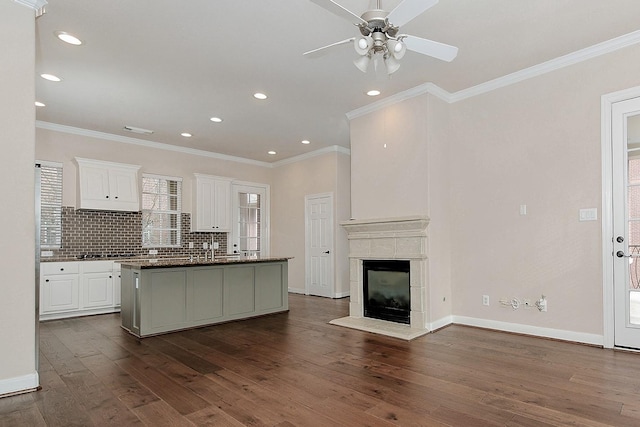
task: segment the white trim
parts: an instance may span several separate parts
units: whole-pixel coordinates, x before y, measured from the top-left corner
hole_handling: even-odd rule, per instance
[[[36,120],[36,128],[37,128],[107,140],[152,148],[211,158],[248,164],[268,168],[273,168],[322,155],[327,153],[334,152],[349,155],[351,154],[350,149],[340,146],[335,145],[317,150],[297,156],[271,163],[233,156],[202,150],[135,138],[64,125]]]
[[[429,330],[430,331],[434,331],[450,325],[453,324],[453,315],[449,315],[444,317],[433,322],[431,322],[427,325]]]
[[[270,168],[274,167],[270,163],[216,153],[203,150],[195,149],[168,144],[112,134],[53,123],[40,121],[36,121],[36,128],[44,129],[84,136],[124,143],[158,149],[206,157],[235,162],[255,165]]]
[[[157,174],[147,173],[142,173],[142,178],[162,179],[166,180],[182,182],[183,178],[181,177],[169,176]]]
[[[349,120],[426,93],[429,93],[449,103],[454,103],[460,101],[536,77],[594,58],[640,43],[640,30],[632,32],[615,38],[527,68],[515,72],[453,93],[447,91],[432,83],[426,83],[351,111],[346,114]]]
[[[45,161],[37,160],[36,159],[35,164],[39,164],[42,166],[52,167],[57,168],[63,168],[63,163],[50,161]]]
[[[504,322],[492,320],[460,316],[453,316],[453,323],[462,325],[471,326],[502,331],[534,336],[555,339],[564,341],[575,342],[599,346],[603,346],[603,336],[594,334],[540,327],[528,325]]]
[[[333,298],[338,299],[348,297],[350,296],[350,292],[349,291],[346,291],[342,292],[334,293]]]
[[[288,293],[303,295],[308,295],[306,294],[304,289],[294,288],[290,288],[289,286],[288,291]]]
[[[307,153],[285,159],[272,163],[272,167],[278,167],[289,164],[308,159],[329,153],[334,152],[349,155],[351,154],[350,149],[338,145],[334,145]]]
[[[613,147],[612,134],[612,107],[614,103],[638,97],[640,96],[640,86],[602,95],[601,100],[601,147],[602,203],[601,213],[602,260],[603,271],[602,275],[603,291],[603,344],[605,348],[613,348],[615,344],[615,324],[613,272],[613,259],[611,255],[613,251],[613,212],[612,151]]]
[[[0,380],[0,396],[9,395],[37,390],[39,386],[39,376],[37,372],[26,375]]]
[[[39,9],[40,9],[48,4],[49,3],[45,0],[13,0],[14,2],[19,4],[30,8],[37,11]]]

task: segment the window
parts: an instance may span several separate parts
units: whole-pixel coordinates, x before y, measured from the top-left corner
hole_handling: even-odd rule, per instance
[[[39,162],[40,170],[40,200],[41,204],[40,213],[40,248],[57,249],[61,247],[62,235],[62,179],[63,173],[61,164],[49,162]]]
[[[181,245],[181,210],[182,178],[143,174],[142,183],[142,247],[176,247]]]
[[[233,248],[231,252],[249,256],[268,256],[268,201],[269,187],[261,185],[251,185],[233,184],[232,188],[233,206],[233,229],[231,237]]]

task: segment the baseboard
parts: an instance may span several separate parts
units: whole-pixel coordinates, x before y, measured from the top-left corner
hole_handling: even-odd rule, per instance
[[[37,372],[22,376],[0,380],[0,397],[22,393],[36,390],[39,386],[39,377]]]
[[[348,291],[345,292],[335,293],[333,297],[334,299],[338,299],[348,297],[350,296],[350,292]]]
[[[291,293],[296,294],[300,294],[305,295],[305,290],[303,289],[292,288],[288,288],[288,292]]]
[[[452,323],[462,325],[479,327],[483,328],[534,336],[599,346],[604,346],[604,337],[600,335],[548,328],[505,322],[461,316],[452,316]]]
[[[453,323],[453,316],[449,315],[428,324],[428,327],[430,331],[435,331],[442,328],[447,326]]]

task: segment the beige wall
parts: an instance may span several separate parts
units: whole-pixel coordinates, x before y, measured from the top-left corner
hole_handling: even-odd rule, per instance
[[[352,218],[357,219],[368,219],[414,215],[425,215],[427,211],[428,172],[425,163],[427,155],[426,133],[428,120],[426,97],[416,97],[409,100],[355,119],[351,121],[351,155],[352,159],[351,178]]]
[[[242,181],[271,184],[271,169],[266,167],[159,149],[44,129],[37,128],[36,133],[36,159],[41,160],[54,161],[63,163],[63,206],[76,206],[77,188],[77,165],[73,158],[77,157],[140,165],[140,172],[172,176],[183,177],[183,211],[191,213],[192,178],[194,173],[198,173],[235,178]]]
[[[635,46],[462,101],[447,104],[429,95],[422,95],[352,120],[352,214],[357,219],[424,214],[430,216],[429,235],[429,321],[437,322],[448,317],[465,322],[479,318],[483,324],[518,324],[601,336],[603,332],[601,221],[579,222],[580,208],[597,208],[601,216],[601,95],[640,85],[640,46]],[[513,311],[499,306],[500,298],[538,299],[542,293],[548,297],[549,311],[543,314],[534,309]],[[482,306],[482,295],[490,295],[490,307]],[[527,215],[520,215],[519,207],[527,204]],[[388,149],[380,148],[387,141]]]
[[[334,211],[336,228],[334,236],[336,248],[335,283],[337,292],[347,292],[349,288],[348,258],[346,235],[338,223],[349,219],[348,198],[349,157],[343,154],[334,152],[278,167],[274,171],[272,194],[272,246],[277,249],[276,255],[293,255],[297,257],[289,262],[289,287],[293,292],[304,293],[305,289],[305,196],[323,193],[332,193],[334,200]]]
[[[35,346],[35,283],[34,170],[34,102],[35,32],[34,11],[11,1],[0,1],[0,50],[4,59],[0,62],[0,116],[3,120],[0,135],[3,153],[0,162],[0,179],[6,189],[11,189],[7,200],[8,206],[1,210],[0,233],[3,239],[0,248],[0,269],[2,273],[1,285],[3,306],[0,312],[0,395],[38,386],[36,369]]]
[[[640,46],[635,46],[452,105],[451,148],[454,157],[451,166],[452,221],[454,314],[594,334],[603,334],[601,221],[579,222],[579,209],[597,207],[601,218],[601,95],[640,84]],[[501,308],[497,302],[502,297],[537,298],[544,293],[548,298],[548,312],[543,314],[535,310],[514,310]],[[481,294],[491,295],[492,306],[482,307]],[[518,215],[520,204],[527,204],[527,216]]]

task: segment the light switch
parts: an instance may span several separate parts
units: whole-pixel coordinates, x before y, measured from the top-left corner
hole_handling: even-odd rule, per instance
[[[588,208],[586,209],[580,209],[579,218],[580,221],[595,221],[598,219],[597,208]]]
[[[525,204],[521,204],[520,207],[520,215],[524,215],[523,216],[527,214],[527,205]]]

